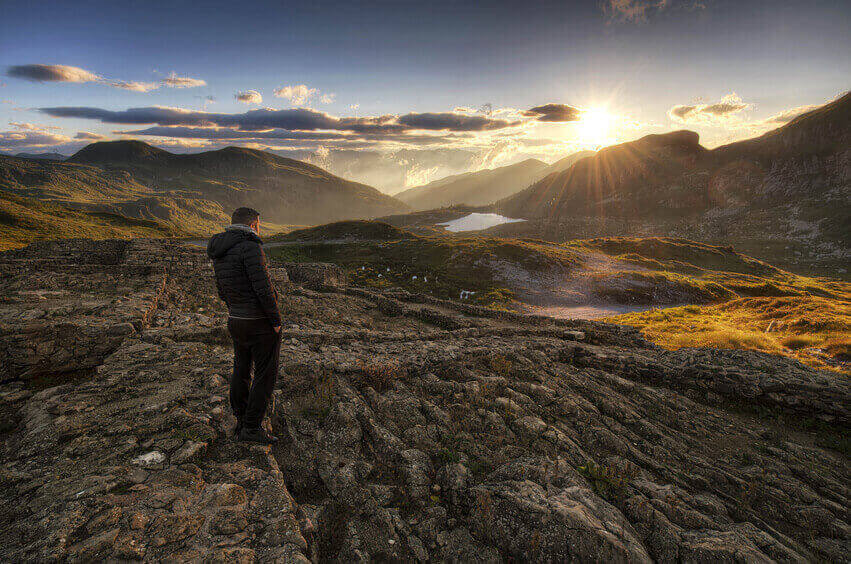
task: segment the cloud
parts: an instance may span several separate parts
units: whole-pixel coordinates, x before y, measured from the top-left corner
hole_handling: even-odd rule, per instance
[[[177,76],[175,72],[172,72],[169,76],[161,80],[161,84],[167,87],[174,88],[186,88],[206,86],[206,81],[194,78]]]
[[[568,105],[555,103],[551,103],[534,107],[521,113],[527,117],[533,117],[536,121],[545,122],[565,122],[578,121],[581,117],[581,111],[574,107]]]
[[[320,99],[320,101],[324,104],[330,104],[334,102],[336,97],[336,94],[332,93],[326,93],[328,94],[323,94]]]
[[[788,109],[773,115],[764,120],[765,124],[782,125],[791,121],[795,118],[820,106],[821,105],[804,105],[797,107]]]
[[[103,135],[85,131],[80,131],[73,137],[76,139],[95,141],[101,141],[109,139],[109,137]]]
[[[315,88],[310,88],[304,84],[289,86],[282,87],[274,90],[274,94],[276,97],[288,99],[293,105],[305,105],[313,97],[319,93],[319,90]]]
[[[258,104],[262,103],[262,95],[258,91],[254,90],[248,90],[246,91],[240,91],[235,94],[235,99],[241,103],[250,104]]]
[[[15,65],[8,68],[7,75],[11,77],[40,82],[71,82],[76,83],[93,82],[97,82],[103,79],[99,75],[78,67],[63,65],[33,64],[27,64],[25,65]]]
[[[690,12],[704,9],[706,4],[701,0],[601,0],[600,5],[604,15],[609,22],[642,24],[646,22],[655,15],[667,10],[676,10]]]
[[[61,128],[54,126],[43,126],[35,124],[23,122],[19,122],[11,121],[10,124],[15,128],[21,130],[35,131],[39,131],[56,130]]]
[[[174,73],[158,82],[129,81],[107,78],[87,70],[77,67],[65,65],[29,64],[8,67],[7,76],[39,82],[50,82],[95,83],[135,92],[148,92],[159,88],[163,86],[175,88],[186,88],[206,85],[206,81],[187,77],[179,77]]]
[[[673,121],[686,124],[696,124],[721,125],[741,119],[741,112],[752,108],[752,104],[746,103],[734,92],[723,97],[720,101],[708,104],[675,105],[668,110],[668,117]]]
[[[513,122],[481,116],[470,116],[463,114],[446,112],[444,113],[410,113],[399,117],[398,122],[403,125],[408,126],[414,129],[433,130],[472,131],[483,131],[503,128],[518,125],[518,122]]]
[[[157,89],[160,85],[154,82],[123,81],[110,81],[110,85],[117,88],[138,92],[146,92]]]
[[[114,111],[92,107],[72,107],[41,107],[40,112],[53,117],[76,118],[97,120],[104,123],[146,125],[214,127],[233,128],[244,131],[257,131],[275,129],[306,131],[324,130],[343,131],[366,134],[402,135],[417,130],[464,132],[494,130],[515,126],[519,122],[485,117],[450,113],[411,113],[400,116],[392,115],[365,117],[340,117],[308,108],[288,109],[281,110],[268,108],[257,109],[235,114],[217,113],[159,106],[132,108],[121,111]]]
[[[64,135],[53,133],[42,127],[31,124],[13,124],[17,128],[12,131],[0,131],[0,150],[15,150],[17,151],[36,148],[53,147],[71,142],[72,139]]]

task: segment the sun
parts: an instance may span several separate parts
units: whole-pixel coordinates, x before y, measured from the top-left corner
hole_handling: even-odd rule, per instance
[[[579,123],[579,134],[582,141],[590,145],[594,145],[598,146],[606,144],[610,137],[612,122],[612,117],[604,108],[592,108],[583,111]]]

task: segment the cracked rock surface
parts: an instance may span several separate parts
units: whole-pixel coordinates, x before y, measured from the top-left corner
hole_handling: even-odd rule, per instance
[[[282,370],[269,422],[282,441],[273,448],[234,443],[226,395],[231,359],[223,312],[201,249],[158,240],[78,241],[39,244],[0,255],[0,361],[0,561],[188,560],[193,561],[524,561],[675,562],[844,561],[849,553],[847,444],[849,393],[848,380],[778,357],[747,352],[687,349],[670,353],[646,343],[631,328],[505,313],[399,292],[375,293],[345,286],[345,277],[328,266],[279,265],[273,272],[282,297]]]

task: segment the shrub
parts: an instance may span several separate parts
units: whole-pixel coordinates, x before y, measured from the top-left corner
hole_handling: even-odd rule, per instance
[[[590,483],[593,491],[602,497],[610,501],[621,498],[626,494],[630,485],[637,474],[637,470],[632,465],[625,465],[621,467],[612,465],[597,464],[590,460],[586,465],[580,466],[578,470]]]
[[[806,348],[814,346],[821,341],[818,337],[811,335],[792,335],[782,339],[780,342],[786,348],[794,350]]]

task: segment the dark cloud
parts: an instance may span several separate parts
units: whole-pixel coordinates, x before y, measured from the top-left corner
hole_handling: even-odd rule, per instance
[[[581,111],[574,107],[563,104],[552,103],[534,107],[522,113],[524,116],[534,118],[538,121],[545,122],[565,122],[578,121],[581,117]]]
[[[254,90],[248,90],[246,91],[240,91],[235,94],[235,99],[241,103],[250,104],[258,104],[262,103],[262,95],[258,91]]]
[[[414,129],[433,130],[474,131],[482,131],[500,129],[518,124],[520,122],[511,122],[500,119],[493,119],[483,116],[473,116],[462,114],[445,112],[447,113],[410,113],[399,117],[398,122]]]
[[[75,82],[75,83],[100,81],[101,77],[94,73],[77,67],[62,65],[32,64],[18,65],[9,67],[6,74],[11,77],[41,82]]]
[[[402,136],[384,133],[363,133],[312,131],[295,131],[280,129],[254,131],[229,128],[215,128],[174,126],[170,127],[157,126],[139,130],[119,130],[112,133],[120,135],[207,140],[212,141],[245,142],[263,142],[279,145],[311,145],[318,144],[353,147],[357,144],[366,147],[382,141],[391,141],[407,145],[426,146],[452,142],[465,137],[456,135],[426,135],[406,134]]]
[[[91,107],[55,107],[39,108],[40,112],[54,117],[77,118],[97,120],[104,123],[171,126],[220,127],[234,128],[243,131],[258,131],[272,129],[311,131],[320,130],[344,131],[367,134],[371,133],[388,135],[405,133],[416,130],[427,130],[465,132],[493,130],[514,126],[520,123],[480,116],[468,116],[450,113],[411,113],[401,116],[390,115],[369,117],[336,117],[326,113],[308,108],[286,109],[280,110],[265,108],[235,114],[215,113],[156,106],[114,111]]]

